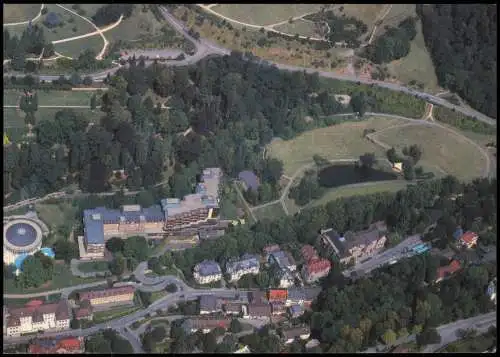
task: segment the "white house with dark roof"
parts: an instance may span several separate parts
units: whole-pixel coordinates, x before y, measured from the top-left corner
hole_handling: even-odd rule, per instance
[[[194,267],[193,277],[198,284],[207,284],[213,282],[220,281],[222,278],[222,272],[220,266],[217,262],[209,260],[205,260]]]
[[[230,277],[230,282],[238,281],[242,277],[247,274],[251,274],[255,275],[259,273],[260,267],[259,259],[256,255],[244,254],[240,260],[231,261],[226,264],[226,272]]]

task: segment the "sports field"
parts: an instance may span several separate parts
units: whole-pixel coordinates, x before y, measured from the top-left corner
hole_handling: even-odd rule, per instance
[[[374,137],[390,146],[400,150],[405,146],[416,144],[420,145],[423,149],[421,161],[429,167],[433,166],[440,171],[442,170],[449,174],[453,175],[460,179],[467,180],[483,175],[485,172],[487,160],[480,148],[471,143],[463,137],[446,130],[440,127],[432,125],[411,125],[408,126],[392,128],[380,133],[375,133]]]
[[[287,21],[289,18],[299,16],[303,14],[319,11],[324,5],[318,4],[221,4],[210,8],[214,11],[229,18],[245,23],[264,26],[278,23],[283,21]]]
[[[329,160],[342,159],[356,159],[361,155],[368,152],[372,152],[379,156],[385,156],[385,151],[377,145],[363,137],[363,131],[366,129],[373,129],[378,130],[402,123],[407,122],[397,119],[393,119],[374,117],[358,122],[348,122],[328,127],[311,130],[306,132],[291,140],[274,140],[268,147],[268,156],[281,159],[284,163],[284,174],[291,177],[300,168],[309,163],[313,162],[313,156],[317,154]]]

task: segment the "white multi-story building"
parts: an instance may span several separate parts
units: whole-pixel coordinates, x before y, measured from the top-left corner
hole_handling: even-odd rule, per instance
[[[240,260],[236,261],[228,262],[226,265],[226,272],[230,277],[230,282],[238,281],[242,277],[247,274],[251,274],[255,275],[259,273],[260,265],[258,257],[251,255],[245,254]]]
[[[222,272],[219,264],[214,261],[206,260],[196,265],[194,269],[193,276],[195,280],[198,284],[207,284],[213,282],[220,281],[222,278]]]
[[[7,309],[7,319],[6,336],[18,336],[22,333],[30,333],[48,330],[64,330],[69,328],[70,322],[70,317],[68,305],[62,299],[59,303],[47,304],[43,304],[43,302],[37,300],[29,303],[24,307]]]

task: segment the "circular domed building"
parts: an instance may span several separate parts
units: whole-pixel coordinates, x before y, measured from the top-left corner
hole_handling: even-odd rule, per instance
[[[18,260],[19,261],[18,257],[32,255],[41,249],[43,233],[39,224],[32,220],[26,219],[15,219],[4,223],[4,228],[3,232],[4,237],[3,258],[4,263],[8,265],[13,264]]]

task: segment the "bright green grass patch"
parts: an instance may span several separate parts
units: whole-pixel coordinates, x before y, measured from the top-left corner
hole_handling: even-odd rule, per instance
[[[111,320],[126,316],[135,312],[139,310],[141,306],[129,306],[125,307],[122,307],[109,310],[106,311],[94,312],[93,322],[97,324],[98,323],[100,323]]]
[[[54,90],[45,90],[43,89],[36,92],[38,97],[38,105],[41,106],[89,106],[90,109],[90,99],[94,93],[98,96],[102,94],[101,90],[93,92],[89,91],[76,91]],[[23,94],[23,91],[13,90],[4,90],[4,105],[18,105],[20,98]]]

